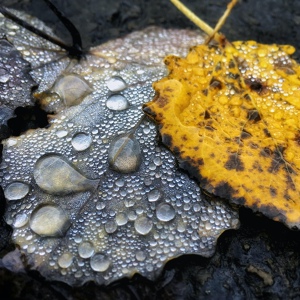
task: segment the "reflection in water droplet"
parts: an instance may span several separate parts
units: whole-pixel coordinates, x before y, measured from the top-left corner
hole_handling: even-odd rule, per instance
[[[114,94],[116,95],[112,95],[107,99],[106,104],[107,108],[111,109],[109,110],[119,111],[127,109],[129,107],[129,103],[127,99],[122,95],[118,94]]]
[[[62,268],[67,268],[72,265],[73,259],[73,255],[71,253],[67,252],[63,254],[59,257],[58,261],[58,265]]]
[[[92,180],[85,177],[80,172],[76,170],[74,166],[66,160],[63,156],[55,154],[46,154],[37,160],[34,170],[33,174],[36,182],[39,187],[46,192],[51,194],[60,195],[65,195],[76,192],[81,192],[90,190],[96,188],[98,184],[98,180]]]
[[[88,134],[80,132],[78,133],[76,133],[72,138],[71,142],[74,149],[78,151],[83,151],[89,148],[92,142],[92,137]]]
[[[107,80],[106,84],[109,90],[113,92],[118,92],[124,90],[127,86],[126,82],[120,77],[119,76],[115,76],[113,77],[112,77],[108,80]]]
[[[22,227],[26,225],[29,219],[27,215],[23,213],[21,214],[17,214],[14,221],[13,225],[15,228],[19,228]]]
[[[104,254],[100,253],[97,253],[91,258],[90,263],[91,267],[94,271],[98,272],[102,272],[106,271],[109,267],[111,263],[110,261]]]
[[[63,76],[58,79],[55,84],[53,88],[53,91],[57,93],[64,102],[67,107],[72,106],[80,104],[84,98],[92,92],[92,90],[89,86],[84,79],[77,75],[66,75],[68,76]]]
[[[5,83],[9,81],[10,77],[8,70],[7,70],[4,68],[0,68],[0,83]]]
[[[118,136],[118,137],[112,141],[108,153],[108,161],[111,168],[121,173],[128,173],[136,171],[139,167],[142,161],[141,151],[140,146],[137,140],[133,136],[132,138],[127,135]]]
[[[159,199],[161,195],[159,190],[155,189],[151,190],[147,195],[149,203],[150,202],[154,202],[158,200]]]
[[[68,131],[64,130],[60,130],[56,131],[56,133],[57,137],[61,138],[67,136],[68,135]]]
[[[145,260],[146,259],[146,255],[145,251],[137,251],[136,254],[136,259],[141,262]]]
[[[105,231],[109,234],[114,233],[117,229],[117,225],[115,221],[113,220],[109,220],[111,221],[107,221],[105,224]]]
[[[167,222],[173,219],[174,219],[175,215],[175,211],[173,207],[170,205],[166,203],[163,203],[159,205],[156,210],[156,215],[159,220],[165,222]]]
[[[36,208],[32,213],[30,219],[30,228],[36,233],[41,236],[54,237],[60,237],[64,236],[71,224],[69,217],[65,214],[63,210],[53,205],[47,205]]]
[[[153,224],[151,220],[146,217],[139,217],[139,218],[135,220],[134,225],[135,229],[139,234],[144,235],[148,234],[151,230],[153,226]]]
[[[80,257],[84,258],[88,258],[92,256],[94,253],[94,247],[92,243],[90,242],[82,242],[78,247],[78,252]]]
[[[23,198],[28,194],[30,189],[29,185],[22,182],[17,181],[11,183],[5,188],[4,193],[6,199],[11,201],[14,200],[18,200]]]
[[[128,220],[128,217],[126,213],[121,213],[123,212],[119,213],[116,215],[116,219],[115,220],[117,225],[120,226],[127,224]]]

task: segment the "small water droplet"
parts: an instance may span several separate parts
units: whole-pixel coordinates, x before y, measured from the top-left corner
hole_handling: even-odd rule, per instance
[[[60,130],[56,131],[56,133],[57,137],[61,138],[67,136],[68,135],[68,131],[64,130]]]
[[[92,243],[90,242],[82,242],[78,247],[78,252],[80,257],[85,258],[87,258],[91,257],[94,253],[94,247]]]
[[[136,219],[134,223],[135,230],[140,234],[143,235],[147,235],[151,230],[153,226],[153,224],[151,220],[149,218],[145,217],[140,217]]]
[[[105,231],[109,234],[114,233],[117,229],[117,225],[115,221],[113,220],[109,220],[111,221],[107,221],[105,224]]]
[[[56,82],[53,88],[53,91],[56,92],[68,107],[80,104],[84,98],[92,92],[92,90],[89,86],[84,79],[77,75],[67,75],[59,78]]]
[[[136,254],[136,259],[141,262],[145,260],[147,256],[145,252],[146,251],[137,251]]]
[[[4,68],[0,68],[0,83],[4,83],[8,82],[10,78],[10,74],[9,74],[8,70],[7,70]]]
[[[88,134],[80,132],[78,133],[76,133],[72,138],[71,143],[73,147],[76,151],[83,151],[89,148],[92,142],[92,137]]]
[[[170,205],[166,203],[162,203],[157,207],[156,211],[156,215],[159,220],[165,222],[167,222],[173,219],[174,219],[175,215],[175,211],[173,207]]]
[[[22,182],[16,181],[11,183],[7,186],[6,187],[4,191],[5,198],[10,201],[18,200],[24,198],[29,192],[30,188],[28,184]]]
[[[106,271],[109,267],[111,263],[107,256],[101,253],[97,253],[91,258],[90,263],[91,267],[94,271],[98,272],[102,272]]]
[[[59,257],[58,261],[58,265],[62,268],[66,268],[70,267],[73,261],[73,255],[71,253],[67,252],[63,254]]]
[[[161,194],[159,190],[155,189],[151,190],[147,195],[149,203],[150,202],[154,202],[158,200],[160,198]]]
[[[50,194],[59,195],[65,195],[76,192],[81,192],[90,190],[96,188],[98,184],[99,180],[92,180],[85,177],[80,172],[76,170],[74,166],[66,160],[63,156],[55,154],[46,154],[38,159],[35,165],[33,174],[36,182],[39,187],[46,192]]]
[[[124,90],[127,86],[126,82],[122,78],[118,76],[113,76],[115,77],[111,77],[108,81],[107,79],[106,84],[109,90],[113,92],[118,92]]]
[[[65,214],[63,210],[53,205],[45,205],[37,208],[32,212],[30,219],[30,228],[36,233],[41,236],[45,236],[49,237],[51,236],[56,237],[60,237],[64,236],[71,224],[69,217]]]
[[[112,169],[121,173],[128,173],[136,171],[139,167],[142,161],[142,158],[140,146],[138,142],[134,137],[130,137],[127,135],[121,135],[114,139],[111,143],[108,153],[108,160],[109,164]]]
[[[107,108],[111,110],[117,111],[121,111],[126,109],[129,107],[129,103],[127,99],[122,95],[118,94],[114,94],[116,95],[112,95],[107,99],[106,104]]]

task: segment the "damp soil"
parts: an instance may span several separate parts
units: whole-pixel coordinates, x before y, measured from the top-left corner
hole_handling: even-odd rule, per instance
[[[240,230],[224,232],[219,239],[215,255],[211,259],[193,255],[186,255],[169,262],[158,279],[153,282],[136,275],[130,280],[122,280],[104,288],[90,282],[79,288],[72,288],[60,282],[48,282],[36,272],[16,274],[0,268],[0,291],[1,299],[37,299],[41,300],[52,299],[189,299],[300,299],[300,232],[287,229],[284,225],[255,214],[249,210],[240,208]],[[85,49],[97,45],[105,41],[123,36],[130,32],[154,25],[172,28],[196,28],[166,0],[116,0],[112,1],[94,0],[53,0],[54,4],[79,28]],[[222,30],[229,40],[254,40],[263,43],[291,44],[300,50],[300,2],[296,0],[241,0]],[[41,19],[55,30],[57,35],[66,41],[71,42],[68,33],[59,23],[54,15],[41,0],[1,0],[1,4],[24,11]],[[185,3],[198,15],[202,17],[213,27],[229,1],[218,0],[206,1],[186,0]],[[35,107],[18,110],[22,122],[14,122],[14,128],[0,128],[0,137],[6,137],[12,133],[17,134],[29,128],[44,126],[35,122],[43,114]],[[2,255],[13,247],[9,244],[10,228],[0,218],[0,250]],[[5,203],[2,191],[0,189],[0,214],[4,215]]]

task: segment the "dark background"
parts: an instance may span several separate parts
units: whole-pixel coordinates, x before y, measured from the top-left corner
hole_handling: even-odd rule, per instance
[[[254,215],[251,211],[242,208],[240,211],[241,227],[238,231],[227,231],[219,239],[216,253],[210,260],[194,255],[187,255],[169,262],[157,281],[151,282],[137,275],[131,280],[126,279],[115,283],[107,287],[100,287],[90,283],[78,288],[73,288],[58,282],[47,282],[35,272],[18,275],[0,268],[0,296],[2,300],[11,299],[160,299],[250,299],[258,298],[269,299],[300,299],[300,233],[291,231],[281,224],[269,220],[261,216]],[[193,24],[182,15],[166,0],[104,0],[53,0],[54,4],[79,28],[85,49],[103,42],[152,25],[175,28],[194,28]],[[300,0],[241,0],[230,16],[222,30],[229,40],[255,40],[262,43],[274,43],[291,44],[300,49]],[[54,29],[63,40],[68,41],[70,36],[42,0],[1,0],[1,4],[24,11],[41,19]],[[217,0],[185,0],[185,4],[213,27],[224,10],[229,1]],[[0,228],[0,254],[4,254],[10,246],[8,243],[9,229],[3,222]],[[0,207],[3,211],[4,202]]]

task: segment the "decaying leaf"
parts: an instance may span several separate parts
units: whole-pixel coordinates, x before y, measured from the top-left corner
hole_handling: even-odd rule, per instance
[[[167,74],[161,59],[168,53],[185,55],[189,46],[203,42],[203,38],[199,33],[185,30],[170,30],[150,28],[143,31],[133,33],[124,38],[109,42],[91,50],[81,62],[73,61],[66,57],[49,64],[60,51],[55,48],[56,52],[32,47],[40,44],[39,38],[23,31],[25,45],[17,32],[11,40],[27,57],[32,66],[36,67],[42,62],[46,62],[45,67],[33,69],[32,75],[39,84],[39,89],[36,95],[42,100],[45,107],[56,107],[57,115],[51,119],[50,128],[33,130],[17,138],[11,138],[4,142],[3,161],[0,167],[0,177],[7,201],[6,221],[13,226],[13,240],[25,254],[30,268],[38,270],[49,279],[61,280],[73,284],[81,284],[89,280],[106,284],[122,277],[130,277],[137,272],[152,279],[168,260],[185,253],[195,253],[207,256],[212,255],[218,237],[224,230],[238,227],[238,213],[219,200],[204,199],[197,184],[177,168],[174,156],[158,143],[156,126],[145,118],[141,109],[142,104],[153,96],[152,83]]]
[[[170,55],[164,60],[169,70],[169,75],[154,84],[156,95],[153,101],[145,105],[144,111],[158,123],[163,141],[179,159],[180,166],[200,181],[200,186],[210,193],[261,212],[273,219],[283,222],[290,227],[300,227],[300,203],[299,198],[300,176],[300,125],[299,121],[300,107],[300,67],[291,57],[295,50],[291,45],[264,45],[251,41],[230,43],[220,35],[216,44],[194,46],[185,58]]]

